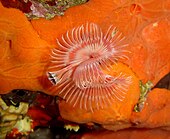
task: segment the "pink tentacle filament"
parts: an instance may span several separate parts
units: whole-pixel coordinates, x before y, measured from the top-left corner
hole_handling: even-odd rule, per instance
[[[52,66],[49,67],[48,77],[54,84],[53,88],[55,91],[60,90],[60,91],[57,95],[61,96],[61,97],[74,106],[79,105],[79,107],[84,109],[91,110],[103,108],[114,101],[122,101],[125,97],[128,87],[131,82],[131,78],[126,76],[122,73],[115,77],[105,73],[103,70],[111,70],[111,65],[116,64],[119,59],[129,58],[126,55],[127,52],[124,48],[128,45],[122,45],[121,43],[124,39],[119,31],[114,27],[110,26],[105,35],[99,26],[93,23],[87,24],[73,29],[62,36],[61,41],[57,40],[58,48],[53,49],[51,55],[51,60]]]

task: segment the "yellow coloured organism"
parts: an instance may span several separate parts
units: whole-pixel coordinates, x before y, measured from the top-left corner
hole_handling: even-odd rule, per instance
[[[25,133],[31,131],[31,119],[30,121],[29,117],[25,116],[28,110],[28,103],[21,102],[19,106],[19,107],[12,106],[7,106],[6,104],[0,96],[0,99],[0,130],[0,139],[4,139],[7,133],[11,131],[13,128],[17,128],[19,132],[21,132]]]

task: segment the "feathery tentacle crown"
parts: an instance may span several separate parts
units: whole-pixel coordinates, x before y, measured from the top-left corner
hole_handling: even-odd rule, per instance
[[[110,70],[112,69],[111,65],[115,64],[118,60],[123,58],[127,58],[126,53],[127,51],[123,48],[128,45],[123,45],[119,44],[125,39],[122,36],[114,26],[110,26],[105,35],[103,33],[100,27],[94,23],[86,24],[73,29],[62,36],[61,41],[57,40],[58,48],[53,49],[51,55],[51,62],[52,64],[49,68],[48,76],[50,81],[54,84],[53,89],[59,90],[61,91],[57,94],[67,101],[66,102],[70,103],[74,106],[79,105],[79,107],[85,109],[93,111],[95,109],[99,109],[104,107],[116,100],[121,101],[124,99],[127,90],[131,80],[130,77],[127,77],[121,73],[118,76],[114,77],[108,74],[105,74],[103,70]]]

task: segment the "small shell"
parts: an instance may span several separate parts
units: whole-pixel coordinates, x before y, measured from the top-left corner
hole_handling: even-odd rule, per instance
[[[128,58],[126,55],[127,50],[123,49],[128,45],[119,45],[124,39],[121,33],[119,33],[115,27],[111,26],[109,28],[105,35],[104,35],[102,31],[96,24],[92,23],[88,24],[72,29],[62,36],[61,41],[57,40],[59,48],[53,49],[51,55],[51,62],[52,64],[49,68],[48,76],[50,81],[54,83],[53,89],[57,92],[58,89],[62,91],[56,94],[60,96],[73,106],[79,105],[81,108],[93,111],[93,109],[98,109],[103,108],[109,104],[116,100],[122,101],[124,98],[129,85],[131,81],[130,77],[127,77],[121,73],[119,76],[113,77],[103,72],[106,69],[110,71],[111,65],[115,64],[119,59]],[[52,77],[56,77],[52,79]]]

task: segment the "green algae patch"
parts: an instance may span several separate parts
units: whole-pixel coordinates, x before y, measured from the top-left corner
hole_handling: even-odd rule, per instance
[[[140,96],[138,101],[134,108],[135,113],[136,112],[139,112],[143,109],[145,102],[146,101],[148,92],[150,91],[153,86],[152,82],[150,81],[149,81],[145,83],[146,84],[142,83],[142,81],[139,82],[140,92]]]
[[[26,2],[31,2],[30,10],[32,10],[28,13],[25,13],[25,14],[28,18],[28,19],[32,20],[30,19],[35,19],[44,18],[48,20],[54,18],[56,16],[60,16],[64,15],[64,13],[68,8],[85,3],[86,2],[88,1],[86,0],[37,0],[39,1],[35,0],[29,0]]]

